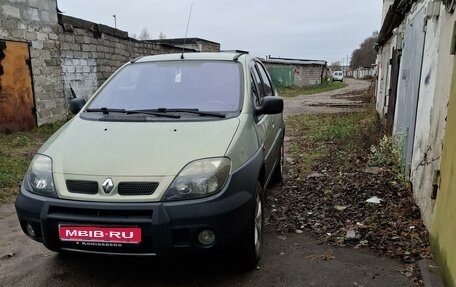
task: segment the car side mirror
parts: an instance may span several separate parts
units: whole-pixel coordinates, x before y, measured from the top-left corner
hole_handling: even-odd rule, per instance
[[[69,109],[71,113],[76,114],[79,112],[86,103],[86,100],[83,98],[71,98],[69,102]]]
[[[260,106],[256,109],[256,113],[257,115],[270,114],[278,114],[283,112],[283,108],[284,104],[283,103],[283,99],[275,96],[267,96],[265,97],[264,97],[262,102]]]

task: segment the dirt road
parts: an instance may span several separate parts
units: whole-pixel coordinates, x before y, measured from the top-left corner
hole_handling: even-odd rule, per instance
[[[350,98],[368,89],[370,82],[366,81],[361,81],[347,78],[343,80],[349,85],[347,87],[332,91],[311,95],[305,95],[289,98],[285,98],[284,105],[284,116],[303,114],[330,113],[335,113],[348,110],[356,110],[361,108],[363,103],[354,101]]]
[[[380,258],[367,251],[344,248],[333,248],[319,244],[310,236],[303,234],[289,234],[283,235],[269,231],[265,236],[265,249],[257,271],[241,272],[234,267],[235,263],[221,258],[204,258],[173,259],[83,255],[63,256],[49,251],[40,244],[29,239],[21,232],[12,203],[0,205],[0,286],[186,286],[344,286],[412,286],[411,282],[399,272],[404,267],[397,262],[386,258]],[[302,113],[335,112],[358,105],[347,100],[350,95],[367,88],[368,82],[347,79],[349,86],[341,90],[310,96],[302,96],[285,100],[285,115]],[[331,96],[345,94],[345,96],[335,98]],[[270,192],[281,192],[277,189]]]

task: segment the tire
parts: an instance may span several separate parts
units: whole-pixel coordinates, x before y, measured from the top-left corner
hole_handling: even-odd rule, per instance
[[[243,235],[240,243],[239,254],[240,266],[245,270],[251,270],[256,268],[257,264],[260,259],[262,251],[263,241],[264,214],[263,209],[263,190],[262,186],[258,180],[256,186],[254,209],[250,218],[247,229]]]
[[[283,174],[284,158],[284,147],[282,143],[279,153],[279,161],[274,170],[270,181],[272,184],[276,184],[282,182],[283,178]]]

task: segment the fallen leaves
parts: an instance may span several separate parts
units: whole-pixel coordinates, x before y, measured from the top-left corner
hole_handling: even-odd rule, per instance
[[[386,167],[369,167],[369,151],[354,141],[325,140],[313,143],[310,139],[312,135],[303,135],[310,132],[305,126],[287,127],[292,135],[293,151],[287,150],[287,162],[283,184],[272,191],[267,198],[267,204],[274,207],[272,212],[268,212],[266,222],[276,230],[284,234],[301,230],[306,231],[318,237],[321,242],[337,246],[351,246],[355,248],[368,247],[377,252],[400,260],[405,263],[413,263],[422,258],[431,257],[427,231],[422,222],[420,212],[414,201],[410,187],[399,184],[395,175]],[[301,168],[303,158],[300,153],[312,152],[316,147],[323,148],[328,152],[311,165],[311,170],[306,172]]]

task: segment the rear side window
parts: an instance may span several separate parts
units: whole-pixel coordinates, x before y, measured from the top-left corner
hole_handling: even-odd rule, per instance
[[[180,108],[197,109],[204,111],[236,112],[240,110],[241,96],[241,69],[240,64],[226,61],[166,61],[162,62],[137,63],[126,66],[116,74],[97,95],[90,104],[89,108],[137,109]]]

